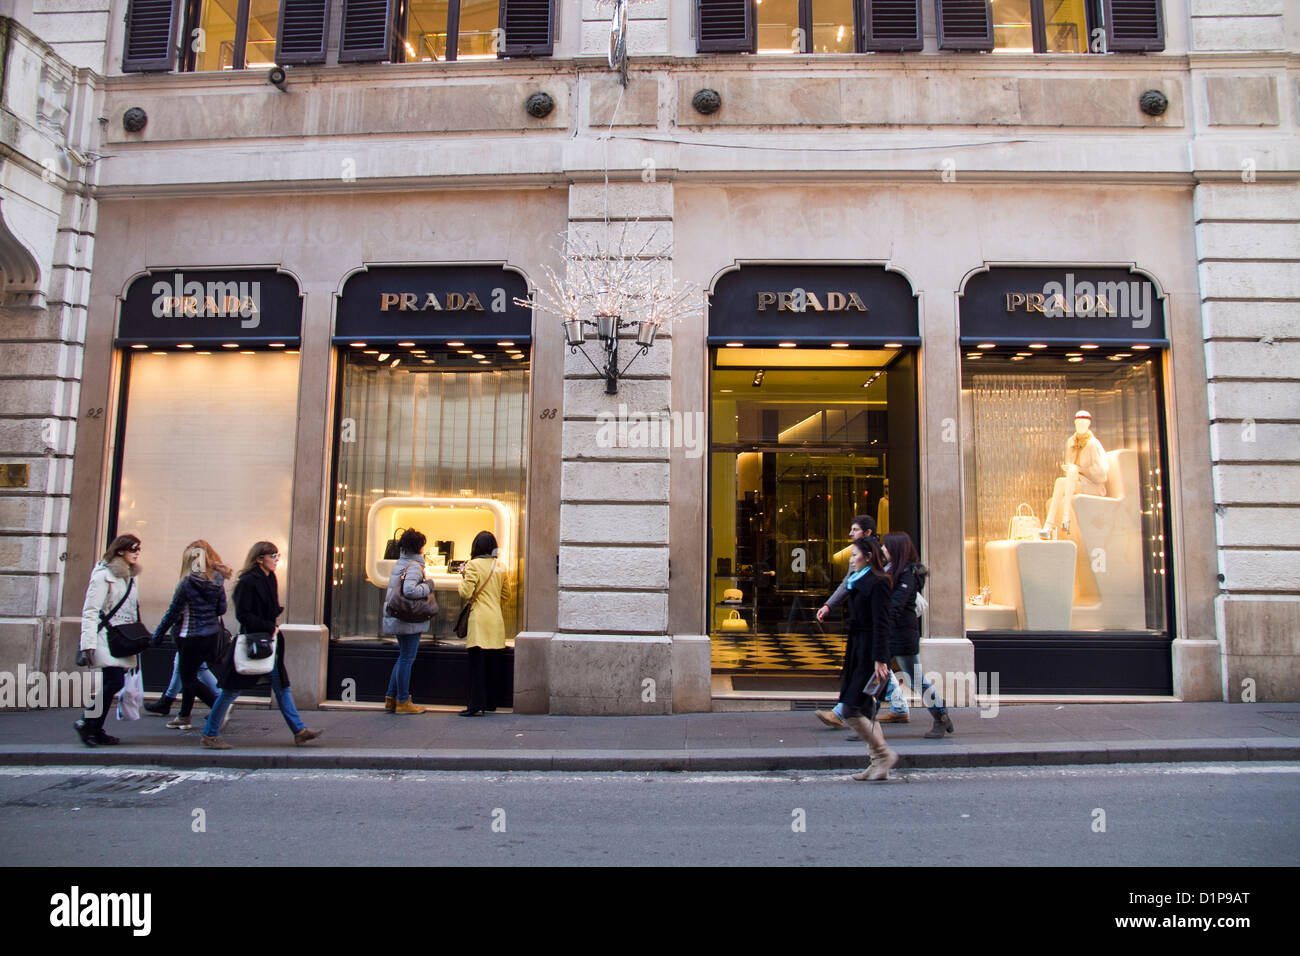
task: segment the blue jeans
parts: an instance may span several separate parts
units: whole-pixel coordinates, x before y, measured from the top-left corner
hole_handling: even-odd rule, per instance
[[[909,709],[900,684],[896,680],[891,669],[887,690],[891,712],[898,714],[909,714]],[[843,704],[837,702],[832,709],[836,716],[843,718]]]
[[[390,675],[386,695],[399,702],[404,701],[410,696],[410,683],[413,664],[418,650],[420,633],[405,635],[396,635],[398,643],[399,655]]]
[[[920,667],[918,655],[895,655],[895,661],[901,670],[908,678],[910,684],[914,687],[920,682],[922,693],[922,701],[933,717],[942,718],[946,713],[946,706],[937,688],[932,685],[925,677]]]
[[[180,673],[180,656],[178,651],[175,656],[171,678],[163,696],[174,699],[179,696],[182,688],[182,681]],[[217,681],[205,662],[201,664],[198,673],[199,680],[204,684],[215,694],[219,691]]]
[[[280,711],[291,731],[296,734],[306,728],[297,711],[290,688],[286,687],[280,682],[278,665],[270,674],[272,693],[278,704]],[[226,713],[241,692],[224,688],[213,705],[203,731],[204,735],[210,737],[217,736]]]

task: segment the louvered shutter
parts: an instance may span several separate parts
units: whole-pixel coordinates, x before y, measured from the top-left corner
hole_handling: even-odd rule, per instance
[[[921,0],[863,0],[862,33],[862,51],[888,52],[918,51],[923,49]]]
[[[128,5],[122,67],[122,72],[165,72],[174,69],[176,52],[175,37],[179,0],[130,0]]]
[[[328,30],[330,0],[281,0],[276,49],[276,62],[281,65],[324,63]]]
[[[1165,49],[1162,5],[1161,0],[1103,0],[1103,13],[1105,24],[1107,50],[1112,52],[1161,51]]]
[[[977,50],[992,51],[994,47],[991,4],[987,0],[935,0],[939,43],[940,49],[961,50]]]
[[[753,0],[697,0],[696,19],[697,52],[756,52],[755,14]]]
[[[398,0],[344,0],[339,55],[339,62],[377,62],[390,59],[395,27],[394,23]]]
[[[553,51],[553,0],[500,0],[499,25],[503,32],[503,42],[498,56],[504,57],[525,56],[550,56]]]

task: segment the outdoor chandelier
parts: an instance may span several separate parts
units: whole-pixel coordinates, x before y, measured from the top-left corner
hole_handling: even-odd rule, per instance
[[[605,242],[581,233],[562,233],[560,255],[563,262],[563,276],[550,266],[544,268],[544,280],[527,299],[515,299],[515,303],[560,317],[571,354],[581,351],[596,372],[606,379],[606,394],[616,394],[618,380],[638,357],[647,354],[661,328],[699,309],[699,293],[693,286],[673,280],[671,257],[651,252],[659,232],[653,231],[637,245],[628,237],[629,223],[625,223],[616,237],[605,223]],[[636,330],[636,351],[620,371],[618,354],[620,332]],[[584,348],[589,330],[594,330],[604,352],[602,368]]]

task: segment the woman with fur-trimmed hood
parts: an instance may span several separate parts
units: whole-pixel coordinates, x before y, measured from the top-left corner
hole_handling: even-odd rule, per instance
[[[139,562],[141,540],[135,535],[127,534],[116,537],[93,569],[83,605],[81,635],[77,660],[78,666],[101,668],[102,686],[98,699],[91,702],[83,717],[75,722],[74,727],[83,743],[89,746],[118,744],[120,739],[106,733],[103,728],[108,709],[124,685],[126,671],[137,667],[138,655],[118,659],[109,652],[107,624],[123,624],[139,621],[138,592],[133,579],[142,571]]]

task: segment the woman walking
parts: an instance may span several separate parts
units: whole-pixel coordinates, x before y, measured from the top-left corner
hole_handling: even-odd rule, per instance
[[[502,607],[506,599],[507,578],[497,559],[499,544],[491,532],[481,531],[472,542],[470,559],[462,568],[463,580],[459,586],[459,595],[470,603],[467,640],[469,679],[468,705],[460,716],[477,716],[496,709],[499,692],[495,684],[499,658],[505,646],[505,626]]]
[[[879,538],[872,533],[854,540],[850,560],[850,573],[845,583],[849,592],[850,616],[848,644],[840,700],[843,705],[843,721],[862,739],[867,742],[871,760],[869,768],[852,776],[857,781],[885,780],[898,758],[886,743],[880,724],[875,718],[874,703],[865,690],[874,675],[884,686],[889,676],[888,658],[890,579],[883,569],[886,562]],[[861,710],[870,705],[872,710],[870,720]]]
[[[111,655],[108,647],[107,626],[139,621],[138,593],[133,580],[140,572],[141,540],[133,534],[116,536],[93,569],[83,605],[81,634],[77,659],[78,666],[101,668],[102,682],[98,699],[90,702],[84,716],[73,724],[82,742],[88,746],[119,744],[120,740],[102,730],[112,700],[123,688],[126,672],[138,665],[138,654],[122,660]]]
[[[383,633],[396,636],[398,643],[398,658],[390,675],[385,700],[385,712],[399,714],[423,714],[426,708],[413,704],[410,688],[413,664],[419,647],[420,636],[428,626],[428,622],[406,622],[390,616],[387,612],[388,604],[399,591],[403,597],[416,601],[428,599],[433,592],[433,584],[424,578],[424,550],[427,540],[424,534],[414,529],[407,529],[398,540],[400,554],[392,569],[385,597],[385,613],[383,617]],[[438,606],[433,601],[432,610],[436,616]]]
[[[923,735],[935,740],[955,731],[939,692],[924,676],[919,665],[920,628],[917,609],[917,599],[928,575],[928,569],[921,563],[915,545],[907,533],[884,534],[882,541],[892,563],[887,569],[894,583],[890,604],[890,650],[899,669],[907,675],[913,687],[921,686],[923,700],[932,717],[932,727]]]
[[[201,744],[204,748],[220,750],[231,749],[231,745],[218,736],[224,717],[240,692],[256,686],[268,678],[282,715],[294,736],[295,744],[302,745],[319,736],[321,731],[308,729],[299,716],[292,696],[285,664],[285,642],[275,621],[283,611],[278,601],[278,583],[274,572],[281,556],[272,542],[260,541],[252,547],[239,574],[233,597],[240,634],[274,634],[276,639],[276,663],[267,676],[240,675],[234,667],[234,647],[220,663],[217,671],[222,689],[202,731]]]
[[[199,539],[187,545],[182,555],[180,578],[170,606],[154,632],[153,641],[155,647],[174,624],[180,623],[177,640],[182,696],[179,714],[167,723],[168,728],[187,730],[191,728],[190,718],[195,696],[212,708],[217,694],[197,677],[200,666],[216,657],[221,630],[221,618],[228,607],[224,580],[233,573],[206,541]]]

